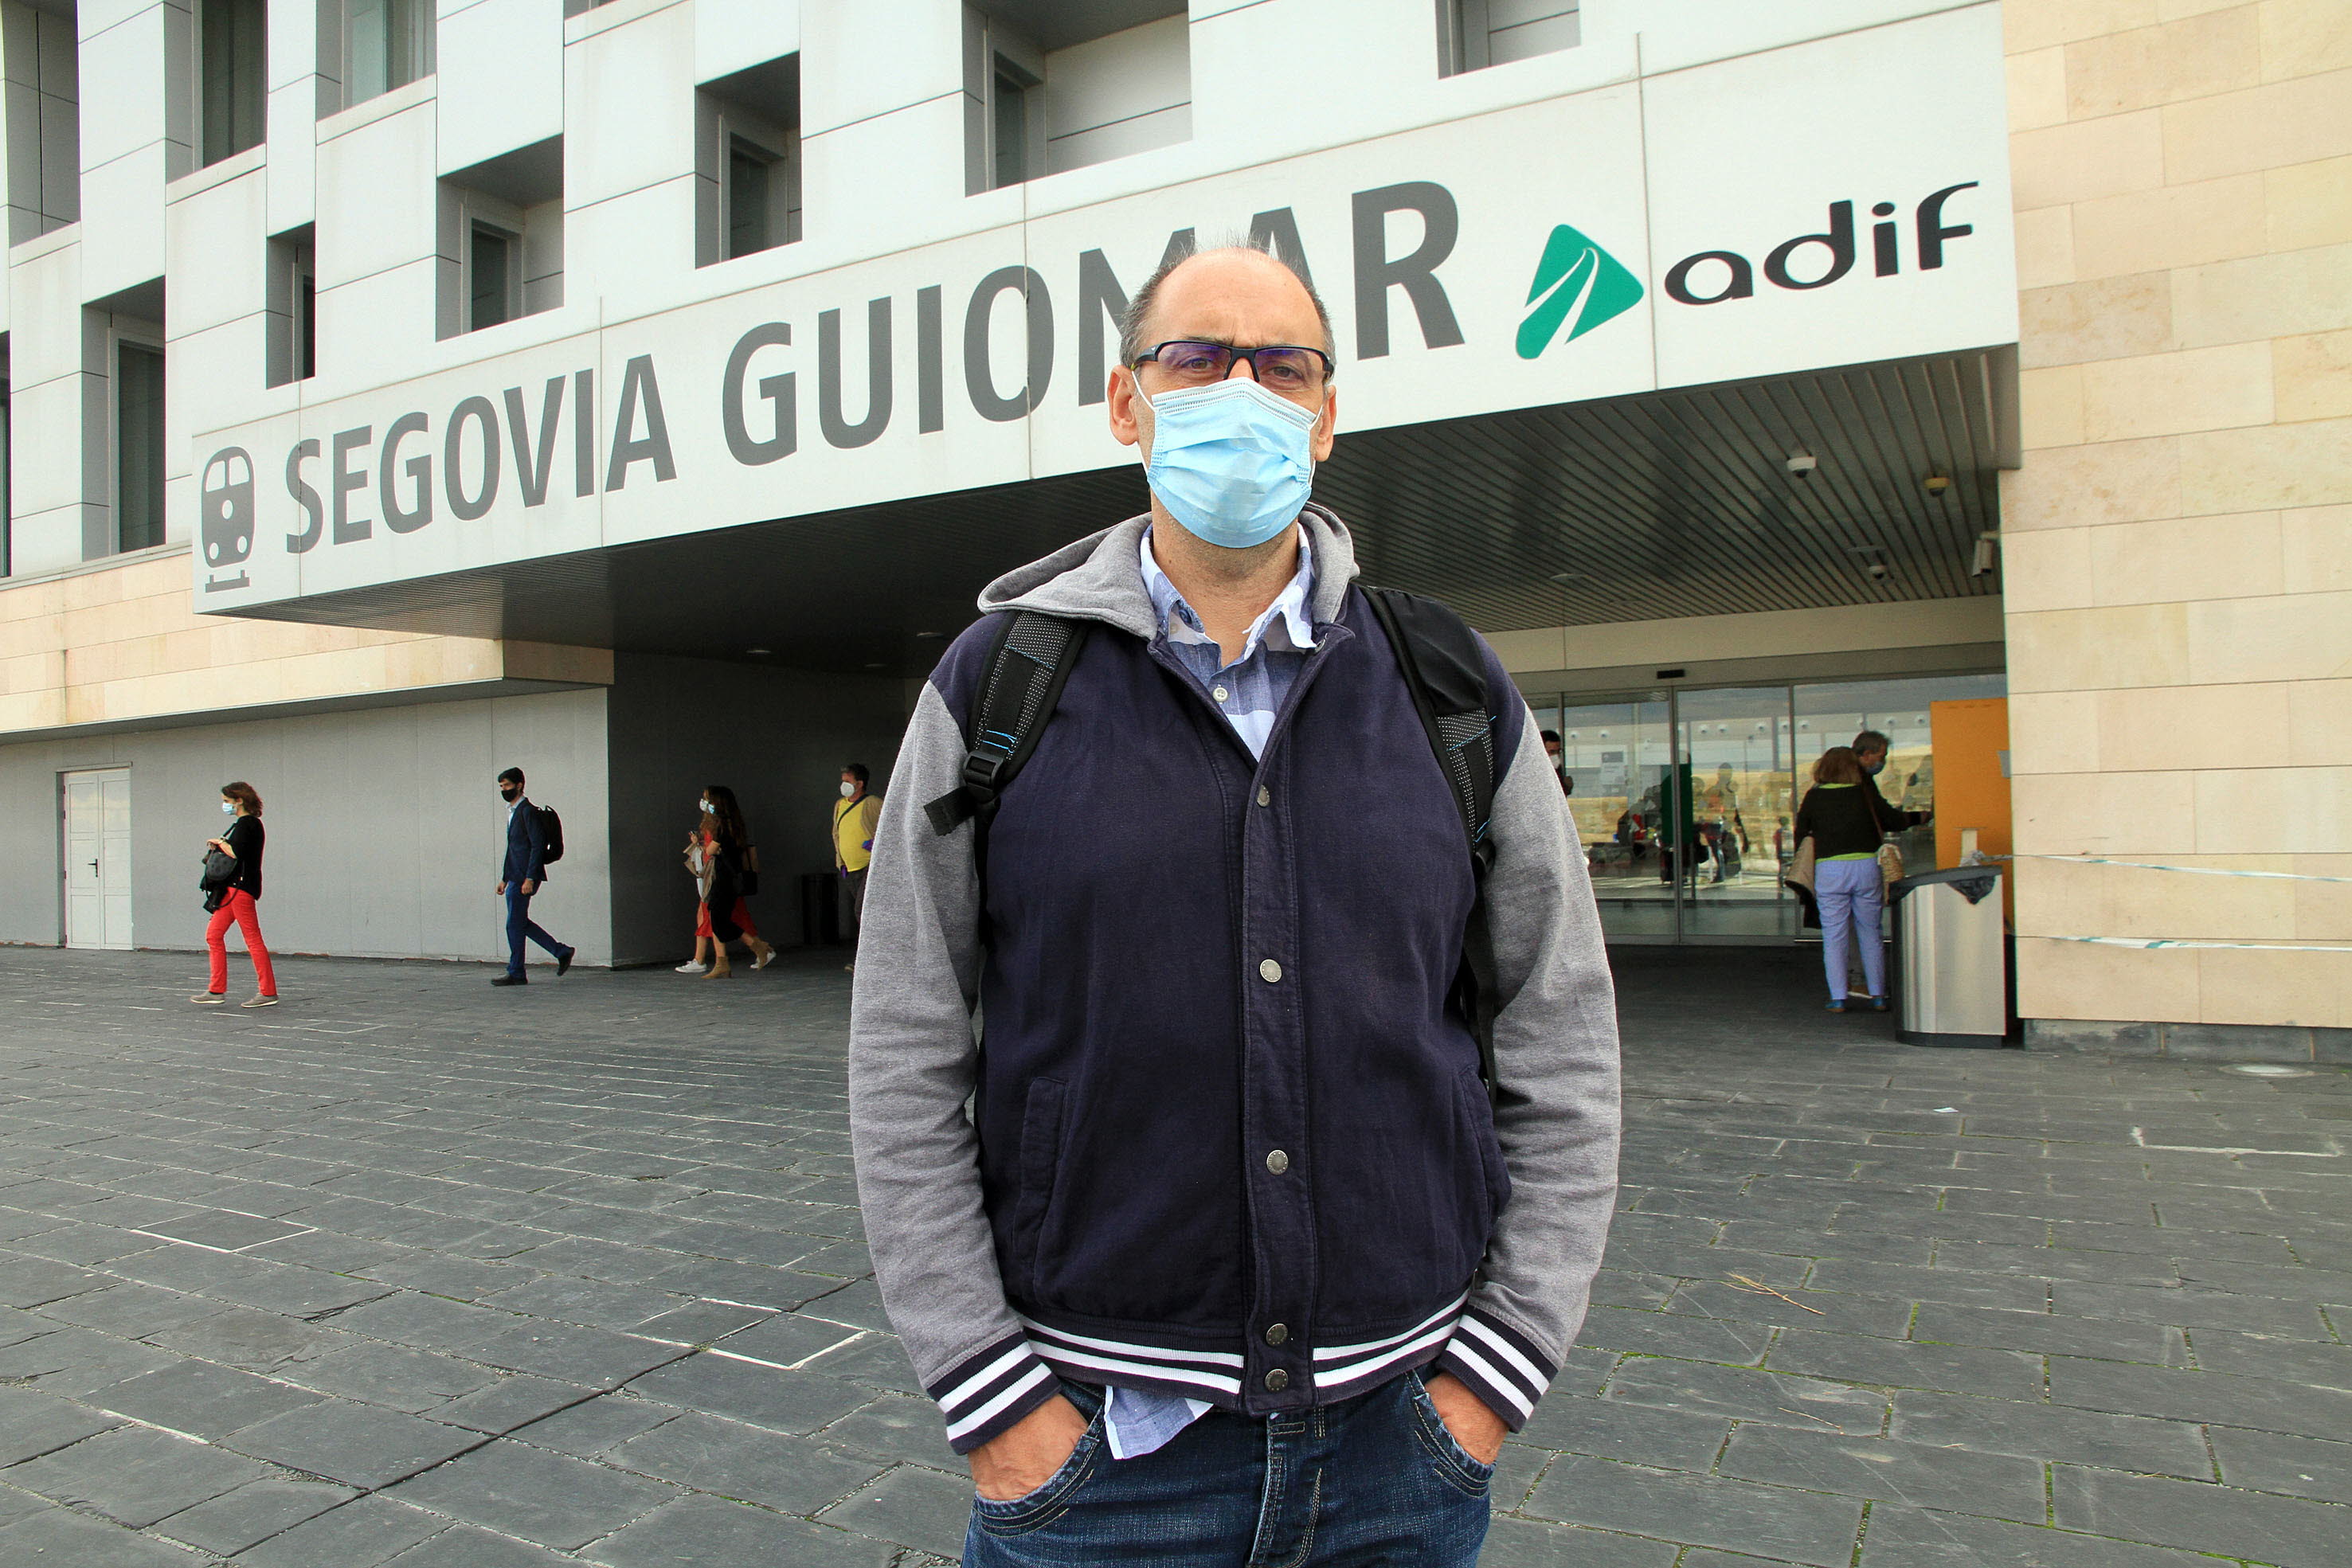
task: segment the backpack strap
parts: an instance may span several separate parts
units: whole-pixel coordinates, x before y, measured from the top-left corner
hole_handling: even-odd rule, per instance
[[[969,722],[968,752],[959,787],[927,803],[925,811],[936,833],[943,837],[976,817],[984,829],[1003,793],[1025,764],[1053,712],[1069,673],[1084,648],[1088,623],[1029,610],[1003,615],[1003,625],[989,660]]]
[[[1478,888],[1465,935],[1462,969],[1454,991],[1479,1044],[1481,1075],[1492,1097],[1497,1093],[1494,1040],[1495,998],[1499,991],[1482,883],[1496,854],[1490,822],[1500,771],[1496,739],[1501,729],[1501,695],[1489,688],[1484,649],[1476,634],[1454,612],[1435,600],[1385,588],[1367,587],[1364,593],[1394,653],[1435,758],[1454,792]]]

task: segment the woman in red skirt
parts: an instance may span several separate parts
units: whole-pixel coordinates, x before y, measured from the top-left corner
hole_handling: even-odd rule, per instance
[[[730,974],[727,946],[740,937],[752,950],[755,969],[772,963],[776,951],[758,936],[745,896],[748,877],[757,876],[756,848],[751,843],[748,824],[730,788],[711,784],[701,794],[699,821],[688,843],[688,868],[698,878],[703,896],[698,909],[695,956],[677,972],[727,978]]]
[[[221,787],[222,810],[232,818],[223,836],[206,841],[207,848],[228,853],[236,862],[235,876],[219,891],[205,932],[210,958],[209,988],[190,999],[198,1005],[225,1005],[227,974],[226,935],[232,922],[239,926],[257,974],[257,994],[240,1005],[251,1009],[277,1006],[278,1000],[272,963],[259,926],[257,904],[262,889],[262,862],[265,841],[261,799],[250,784],[239,780]]]

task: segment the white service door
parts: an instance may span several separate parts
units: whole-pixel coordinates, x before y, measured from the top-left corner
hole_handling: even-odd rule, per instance
[[[123,768],[66,774],[65,868],[68,946],[125,949],[132,946],[131,831],[129,769]]]

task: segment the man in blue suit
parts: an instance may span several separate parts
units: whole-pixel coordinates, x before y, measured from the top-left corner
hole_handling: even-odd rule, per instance
[[[525,985],[525,941],[531,940],[556,958],[559,978],[570,968],[576,949],[561,944],[529,918],[530,900],[545,879],[547,841],[544,828],[524,793],[525,776],[520,768],[509,768],[497,776],[500,797],[508,802],[508,834],[502,877],[496,891],[506,899],[509,956],[507,972],[490,981],[495,987]]]

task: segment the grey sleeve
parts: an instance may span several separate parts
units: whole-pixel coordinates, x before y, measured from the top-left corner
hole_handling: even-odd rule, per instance
[[[1497,853],[1484,887],[1499,993],[1495,1027],[1496,1134],[1513,1186],[1462,1319],[1438,1364],[1468,1385],[1516,1431],[1555,1375],[1583,1320],[1614,1208],[1621,1122],[1618,1042],[1613,990],[1581,843],[1531,715],[1496,790],[1492,828]]]
[[[976,1081],[978,1053],[972,1021],[982,963],[972,823],[942,837],[934,831],[922,807],[959,784],[967,748],[961,730],[936,686],[925,685],[883,803],[869,864],[854,990],[849,1057],[850,1118],[860,1200],[884,1305],[927,1389],[941,1406],[951,1444],[968,1453],[1058,1392],[1058,1380],[1028,1349],[1020,1322],[1007,1304],[982,1201],[978,1136],[964,1110]]]

